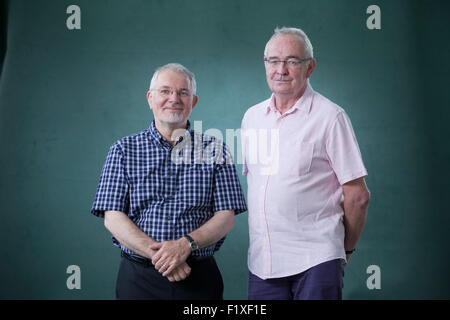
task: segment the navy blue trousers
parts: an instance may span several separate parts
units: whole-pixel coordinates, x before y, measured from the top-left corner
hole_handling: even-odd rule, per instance
[[[342,300],[342,295],[344,271],[343,260],[337,259],[319,264],[301,273],[286,277],[268,279],[264,280],[249,272],[248,285],[248,300]]]
[[[223,300],[223,279],[214,258],[210,257],[206,259],[198,261],[186,261],[191,268],[191,273],[186,279],[176,282],[170,282],[167,278],[162,276],[151,264],[146,266],[123,257],[121,261],[116,284],[116,299],[136,300],[140,299],[159,300]]]

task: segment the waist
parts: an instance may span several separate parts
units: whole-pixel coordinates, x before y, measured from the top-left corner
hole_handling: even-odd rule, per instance
[[[146,258],[138,255],[131,255],[123,251],[121,251],[121,255],[122,257],[131,261],[142,265],[146,267],[154,267],[152,262],[151,259]],[[215,258],[212,257],[214,256],[190,256],[185,260],[188,264],[197,262],[208,261]]]

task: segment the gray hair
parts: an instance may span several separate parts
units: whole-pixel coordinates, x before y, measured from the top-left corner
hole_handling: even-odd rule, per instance
[[[185,77],[189,84],[191,92],[195,95],[196,93],[196,82],[194,74],[185,67],[182,65],[178,63],[170,63],[156,69],[152,77],[150,84],[150,90],[153,90],[156,83],[156,81],[160,73],[164,71],[169,70],[180,73],[182,73]]]
[[[311,43],[308,37],[304,31],[298,28],[286,27],[278,28],[277,26],[274,31],[274,33],[267,43],[264,52],[264,56],[266,56],[267,50],[267,45],[270,41],[271,40],[278,35],[283,34],[287,34],[296,36],[303,45],[304,49],[304,52],[306,56],[305,58],[313,58],[313,48]]]

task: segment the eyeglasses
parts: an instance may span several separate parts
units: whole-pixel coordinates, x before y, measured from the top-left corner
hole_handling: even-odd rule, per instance
[[[176,91],[171,88],[162,88],[158,89],[152,89],[153,91],[157,91],[161,96],[168,97],[172,95],[174,91],[180,97],[189,97],[190,95],[190,94],[189,90],[185,89],[182,89],[178,91]]]
[[[298,67],[304,62],[311,60],[313,58],[307,58],[299,60],[297,59],[280,60],[274,59],[269,59],[265,58],[264,60],[269,66],[274,68],[279,66],[282,63],[287,65],[287,67],[292,68],[296,68]]]

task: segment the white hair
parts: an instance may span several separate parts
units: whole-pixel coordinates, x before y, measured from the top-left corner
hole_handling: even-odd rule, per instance
[[[152,77],[150,84],[150,90],[153,90],[156,83],[156,81],[160,73],[164,71],[169,70],[183,74],[188,82],[190,87],[191,93],[195,95],[196,93],[196,82],[194,74],[185,67],[182,65],[178,63],[170,63],[156,69]]]
[[[308,37],[304,31],[298,28],[286,27],[278,28],[277,26],[274,31],[274,33],[267,43],[264,52],[264,56],[266,56],[268,43],[275,37],[281,34],[287,34],[296,36],[302,44],[304,49],[305,57],[306,58],[313,58],[313,48],[311,43]]]

